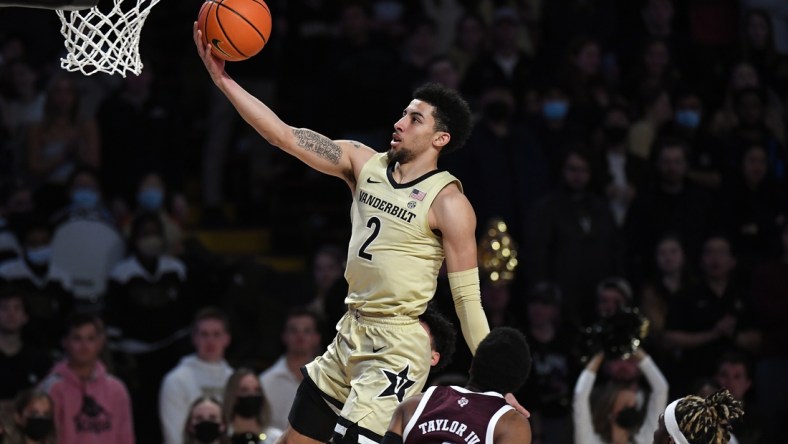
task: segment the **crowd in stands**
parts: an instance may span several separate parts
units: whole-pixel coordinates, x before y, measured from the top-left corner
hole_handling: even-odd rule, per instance
[[[533,356],[533,371],[518,399],[532,412],[533,443],[648,442],[667,401],[693,394],[706,396],[723,386],[743,404],[744,414],[732,433],[741,444],[788,442],[788,154],[788,10],[781,0],[376,0],[370,1],[270,0],[274,31],[264,51],[246,62],[227,64],[229,74],[272,107],[287,123],[386,150],[394,123],[416,87],[430,80],[459,90],[470,103],[477,122],[464,149],[440,159],[440,166],[458,176],[477,214],[479,234],[491,218],[502,217],[518,245],[520,265],[514,282],[498,283],[483,278],[482,299],[491,326],[512,326],[527,334]],[[51,10],[0,8],[0,429],[10,442],[70,443],[193,442],[272,442],[283,429],[302,366],[323,349],[344,309],[344,244],[349,236],[349,193],[341,181],[318,174],[269,146],[248,128],[209,81],[194,50],[191,31],[198,5],[166,0],[155,7],[142,33],[143,72],[140,76],[73,75],[58,68],[63,49],[57,17]],[[270,229],[274,254],[303,257],[310,267],[301,273],[280,273],[251,258],[222,259],[189,235],[193,229],[251,227]],[[639,351],[627,358],[585,352],[579,344],[584,329],[630,307],[639,309],[651,325]],[[455,381],[467,372],[471,354],[460,346],[449,366],[432,373],[436,380]],[[453,310],[447,282],[441,282],[435,304],[450,318]]]

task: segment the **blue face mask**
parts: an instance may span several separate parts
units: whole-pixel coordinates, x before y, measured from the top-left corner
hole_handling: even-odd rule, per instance
[[[89,188],[76,188],[72,193],[72,201],[74,205],[80,208],[93,208],[97,206],[99,201],[99,197],[98,193],[94,190]]]
[[[44,265],[50,262],[52,251],[50,244],[43,246],[27,249],[26,254],[27,258],[31,264],[36,265]]]
[[[162,190],[155,188],[147,188],[140,191],[137,196],[138,202],[141,207],[148,210],[157,210],[161,208],[163,203],[164,197]]]
[[[568,113],[569,109],[569,104],[567,101],[559,100],[551,100],[545,102],[542,107],[542,112],[544,117],[549,120],[559,120],[565,118]]]
[[[686,128],[693,129],[697,128],[700,124],[701,116],[699,111],[687,109],[688,110],[680,110],[675,113],[675,120],[677,124]]]

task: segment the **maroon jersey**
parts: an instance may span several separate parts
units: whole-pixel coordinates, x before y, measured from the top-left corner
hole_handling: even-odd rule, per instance
[[[425,392],[412,417],[404,428],[403,441],[407,444],[492,444],[496,424],[501,416],[513,408],[508,405],[501,394],[493,392],[473,392],[463,388],[453,386],[449,387],[433,386]]]

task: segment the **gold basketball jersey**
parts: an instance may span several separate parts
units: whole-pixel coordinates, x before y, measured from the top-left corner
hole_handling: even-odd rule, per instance
[[[430,172],[411,182],[400,184],[393,179],[393,164],[389,165],[386,153],[375,154],[363,167],[358,178],[351,210],[352,230],[345,276],[349,285],[349,292],[345,302],[352,308],[366,314],[392,316],[399,315],[415,317],[423,312],[436,290],[436,277],[444,259],[444,253],[441,240],[429,227],[428,213],[433,200],[444,187],[454,182],[461,188],[459,180],[447,172],[437,170]]]

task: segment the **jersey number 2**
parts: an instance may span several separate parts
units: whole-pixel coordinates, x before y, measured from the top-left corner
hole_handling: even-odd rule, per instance
[[[367,260],[372,261],[372,255],[365,251],[378,235],[380,231],[381,223],[380,219],[376,217],[371,217],[367,223],[367,227],[373,229],[372,233],[363,244],[359,250],[358,255],[362,258]]]

